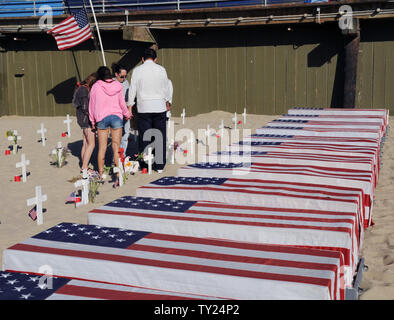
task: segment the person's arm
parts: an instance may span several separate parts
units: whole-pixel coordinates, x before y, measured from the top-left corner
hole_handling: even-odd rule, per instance
[[[90,93],[89,106],[89,118],[93,128],[95,127],[96,123],[94,116],[95,105],[96,101],[96,95],[95,91],[96,91],[94,86],[93,86]]]
[[[87,88],[85,88],[81,96],[81,108],[82,112],[86,115],[89,115],[89,92]]]
[[[127,120],[131,118],[131,112],[129,110],[128,106],[127,106],[124,98],[123,93],[121,90],[118,95],[118,98],[119,104],[121,108],[123,115],[126,119]],[[131,106],[130,107],[131,109]]]
[[[128,92],[128,100],[127,105],[131,107],[130,108],[134,105],[134,101],[136,96],[136,75],[135,71],[133,71]]]

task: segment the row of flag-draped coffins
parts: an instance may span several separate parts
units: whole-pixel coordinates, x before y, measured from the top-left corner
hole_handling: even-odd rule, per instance
[[[3,257],[4,270],[35,273],[41,265],[49,264],[57,276],[81,279],[114,285],[141,287],[145,290],[158,290],[165,299],[185,297],[197,298],[250,299],[345,299],[345,289],[352,286],[363,242],[364,229],[372,223],[372,204],[379,173],[379,151],[388,126],[388,110],[342,109],[291,109],[288,113],[257,130],[255,134],[229,147],[228,151],[209,155],[206,162],[180,167],[177,177],[164,177],[137,189],[137,196],[125,196],[89,212],[87,225],[62,223],[5,250]],[[249,163],[227,162],[235,157],[243,159],[245,155],[249,156]],[[92,298],[93,294],[85,293],[85,297]]]

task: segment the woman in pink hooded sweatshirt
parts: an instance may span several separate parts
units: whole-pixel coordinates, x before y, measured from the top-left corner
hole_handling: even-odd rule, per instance
[[[98,153],[98,165],[100,176],[102,176],[104,171],[104,163],[108,140],[109,129],[111,129],[112,145],[115,165],[118,166],[119,162],[119,148],[122,136],[123,120],[123,116],[126,120],[132,117],[126,105],[124,96],[122,86],[118,81],[113,80],[111,72],[108,68],[103,66],[98,69],[97,74],[97,80],[90,91],[89,112],[89,117],[93,128],[97,128],[99,148]],[[114,186],[118,186],[119,182],[117,181]]]

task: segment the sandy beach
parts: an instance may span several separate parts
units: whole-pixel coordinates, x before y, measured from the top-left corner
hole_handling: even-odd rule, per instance
[[[154,172],[150,175],[139,172],[129,178],[123,187],[114,189],[109,179],[101,186],[95,202],[76,208],[74,204],[66,204],[66,199],[75,188],[71,180],[79,176],[80,149],[82,144],[82,134],[75,117],[71,117],[71,137],[62,137],[62,132],[66,132],[66,126],[63,122],[67,117],[28,117],[6,116],[0,118],[0,182],[2,193],[0,211],[0,262],[1,262],[3,250],[59,223],[64,222],[87,223],[87,214],[89,210],[96,208],[125,195],[135,195],[137,188],[161,177],[176,175],[178,169],[182,164],[167,164],[162,175]],[[369,269],[364,273],[361,287],[367,291],[359,299],[394,299],[394,217],[393,213],[394,199],[394,146],[392,133],[389,129],[383,150],[382,163],[374,204],[373,217],[374,225],[366,230],[362,254]],[[213,129],[218,130],[221,120],[225,120],[223,125],[233,127],[232,120],[233,114],[221,110],[186,118],[184,126],[179,116],[182,110],[173,110],[174,132],[184,128],[191,129],[197,135],[198,129],[206,129],[208,125]],[[43,203],[44,213],[44,223],[40,226],[28,217],[27,212],[33,206],[27,206],[26,200],[35,196],[35,187],[38,185],[42,186],[42,192],[47,195],[48,200]],[[59,141],[71,150],[64,167],[58,168],[50,164],[50,154]],[[239,128],[250,129],[255,134],[255,129],[278,117],[265,115],[248,115],[246,123],[239,124]],[[18,142],[21,147],[16,155],[5,155],[5,151],[10,144],[5,135],[6,130],[17,130],[22,139]],[[21,170],[14,165],[21,160],[22,153],[26,154],[26,159],[30,160],[30,165],[26,168],[29,173],[26,183],[14,181],[14,175],[21,175]],[[44,148],[39,140],[40,136],[37,132],[43,122],[47,130],[47,140]],[[128,154],[135,153],[134,137],[130,135]],[[92,158],[95,165],[97,148]],[[110,146],[107,151],[110,159]],[[243,120],[240,114],[238,120]],[[389,121],[394,121],[392,116]]]

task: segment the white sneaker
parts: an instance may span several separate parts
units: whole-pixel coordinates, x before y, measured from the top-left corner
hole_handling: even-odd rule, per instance
[[[163,172],[163,170],[157,170],[157,171],[159,174]]]

